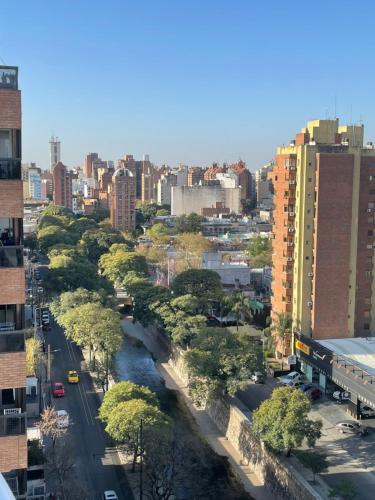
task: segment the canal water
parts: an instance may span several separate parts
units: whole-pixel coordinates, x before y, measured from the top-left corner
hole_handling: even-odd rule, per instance
[[[158,395],[162,409],[173,419],[176,433],[180,442],[183,465],[186,470],[183,479],[177,488],[175,500],[251,500],[250,496],[245,492],[242,486],[234,476],[226,459],[217,455],[201,437],[197,431],[196,424],[183,399],[179,394],[166,388],[164,382],[157,369],[150,353],[144,346],[141,341],[133,337],[126,336],[124,341],[122,350],[118,352],[115,358],[116,370],[119,379],[131,381],[135,383],[147,386]]]

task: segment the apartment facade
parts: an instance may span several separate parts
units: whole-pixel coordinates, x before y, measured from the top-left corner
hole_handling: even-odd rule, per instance
[[[53,200],[54,204],[63,206],[72,209],[72,172],[68,170],[66,166],[62,162],[58,162],[55,166],[53,170]]]
[[[371,143],[363,146],[364,126],[340,126],[338,120],[317,120],[309,122],[289,145],[278,148],[275,165],[271,176],[275,192],[274,198],[272,314],[286,312],[292,314],[294,330],[314,339],[365,337],[375,333],[374,261],[375,199],[375,151]]]
[[[23,184],[21,170],[21,94],[18,88],[18,68],[0,66],[0,281],[1,285],[0,290],[0,470],[17,496],[23,499],[25,494],[27,459],[26,416],[26,370],[24,328],[25,278],[23,263]]]
[[[135,214],[136,192],[136,179],[133,173],[126,169],[118,168],[113,175],[110,197],[110,213],[111,223],[113,227],[122,231],[131,231],[135,229]]]

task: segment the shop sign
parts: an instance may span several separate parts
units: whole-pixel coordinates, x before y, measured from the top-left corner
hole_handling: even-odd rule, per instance
[[[298,340],[296,340],[295,346],[297,347],[295,348],[301,351],[307,355],[310,355],[310,347],[302,342]]]

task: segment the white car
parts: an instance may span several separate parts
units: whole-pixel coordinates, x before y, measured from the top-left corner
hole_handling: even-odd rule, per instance
[[[58,427],[63,428],[67,428],[69,425],[69,415],[67,411],[65,410],[57,410],[58,420],[58,424],[57,422]]]
[[[118,497],[114,490],[108,490],[104,492],[103,496],[103,500],[118,500]]]
[[[281,384],[289,386],[294,386],[298,380],[299,381],[301,378],[301,374],[295,371],[294,371],[292,372],[291,372],[285,376],[279,377],[278,379]]]
[[[360,410],[360,414],[364,417],[368,418],[373,417],[375,416],[375,411],[371,408],[367,406],[362,406]]]

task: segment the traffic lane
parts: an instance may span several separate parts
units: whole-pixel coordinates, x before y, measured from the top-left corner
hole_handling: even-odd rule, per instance
[[[54,377],[59,377],[64,383],[66,391],[66,396],[56,401],[56,407],[67,410],[72,421],[69,431],[76,445],[77,467],[90,491],[94,491],[92,498],[99,498],[103,491],[107,489],[113,489],[117,491],[120,498],[131,499],[132,495],[116,452],[108,447],[106,437],[102,426],[96,417],[100,403],[99,397],[94,390],[93,382],[90,375],[83,367],[81,350],[66,340],[60,327],[54,326],[51,337],[51,350],[60,349],[55,355],[55,366]],[[69,369],[76,369],[80,376],[80,382],[76,384],[67,384],[66,377]]]
[[[253,411],[258,408],[260,404],[271,396],[273,390],[279,385],[274,378],[267,378],[265,383],[262,384],[251,382],[249,386],[245,390],[239,391],[236,395],[239,400],[245,405],[246,405],[249,410]]]

